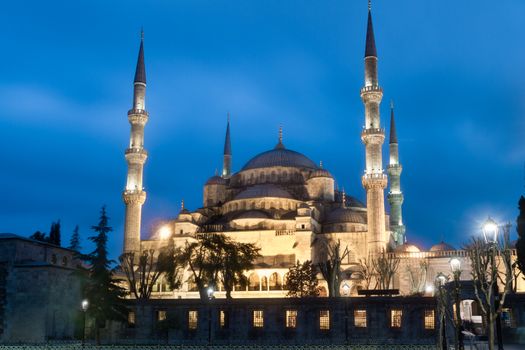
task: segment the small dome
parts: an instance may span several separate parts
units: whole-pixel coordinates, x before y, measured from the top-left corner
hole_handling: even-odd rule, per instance
[[[330,173],[330,172],[324,169],[317,169],[311,173],[310,178],[323,177],[333,178],[333,177]]]
[[[242,169],[243,170],[272,167],[277,166],[290,167],[305,168],[318,169],[317,165],[311,160],[309,158],[298,152],[286,149],[283,144],[278,144],[275,149],[258,154],[246,163]]]
[[[452,251],[456,249],[452,246],[442,241],[438,244],[434,245],[430,248],[430,251]]]
[[[414,253],[421,252],[420,248],[413,244],[405,243],[395,248],[395,252],[401,252]]]
[[[342,208],[337,208],[329,213],[325,221],[326,224],[341,223],[351,223],[366,224],[367,222],[366,214],[353,210],[349,208],[344,208],[340,207]]]
[[[234,199],[237,200],[241,199],[258,198],[267,197],[286,198],[293,199],[293,197],[286,191],[274,185],[268,184],[264,184],[262,185],[256,185],[248,188],[237,195]]]
[[[219,176],[215,175],[215,176],[210,177],[207,181],[205,185],[224,185],[226,184],[226,180],[223,178]]]

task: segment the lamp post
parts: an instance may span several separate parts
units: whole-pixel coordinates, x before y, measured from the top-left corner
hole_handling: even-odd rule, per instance
[[[491,274],[491,279],[493,288],[494,304],[494,310],[497,312],[499,305],[499,290],[497,278],[497,268],[495,265],[495,257],[497,253],[499,226],[492,218],[488,217],[482,227],[482,231],[484,236],[485,242],[489,247],[490,268]],[[498,312],[496,316],[496,333],[498,345],[498,350],[503,350],[503,344],[501,326],[501,320],[500,315]]]
[[[454,281],[454,286],[455,308],[455,348],[458,349],[463,350],[463,344],[461,330],[462,332],[462,323],[460,309],[460,287],[461,265],[461,261],[457,258],[453,258],[450,262],[451,272],[452,270]]]
[[[82,329],[83,333],[82,338],[82,349],[84,346],[85,342],[86,324],[86,313],[89,306],[89,303],[87,299],[83,299],[81,303],[81,308],[83,312],[83,325]]]
[[[440,328],[441,344],[438,344],[442,350],[447,350],[446,329],[446,323],[445,325],[446,317],[446,307],[444,291],[443,291],[445,283],[447,282],[447,278],[443,274],[439,273],[436,278],[435,282],[438,295],[438,303],[440,323]]]
[[[208,345],[211,345],[211,341],[212,329],[211,331],[212,325],[212,317],[211,302],[213,298],[214,288],[210,286],[207,290],[208,300]]]

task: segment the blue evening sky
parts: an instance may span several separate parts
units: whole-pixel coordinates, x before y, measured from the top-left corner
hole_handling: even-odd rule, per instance
[[[65,243],[77,223],[84,239],[97,221],[101,205],[106,204],[115,231],[110,240],[113,257],[122,247],[124,207],[121,197],[127,171],[123,153],[130,137],[126,111],[131,107],[132,83],[139,43],[140,26],[144,26],[148,85],[146,106],[150,113],[145,142],[149,154],[144,183],[149,196],[144,208],[144,236],[157,220],[177,216],[182,198],[190,210],[201,206],[203,184],[221,164],[227,110],[232,116],[233,169],[238,171],[249,158],[276,145],[278,125],[284,124],[284,145],[320,162],[333,174],[340,188],[361,199],[365,198],[360,179],[364,166],[364,147],[360,140],[364,109],[358,93],[363,83],[363,61],[367,0],[151,1],[96,1],[10,1],[3,4],[0,13],[2,40],[0,60],[0,158],[1,170],[0,231],[28,236],[37,230],[48,231],[51,221],[61,219]],[[525,4],[524,0],[485,0],[395,1],[375,0],[372,7],[379,58],[379,78],[385,92],[382,107],[382,125],[388,129],[390,99],[395,101],[405,203],[403,207],[408,239],[427,248],[443,238],[457,246],[479,230],[480,222],[489,215],[500,221],[516,221],[518,197],[524,192],[525,132]]]

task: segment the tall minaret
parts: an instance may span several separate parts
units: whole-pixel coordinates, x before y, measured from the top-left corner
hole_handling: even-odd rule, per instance
[[[124,237],[124,252],[140,251],[141,214],[142,206],[146,199],[146,193],[143,189],[143,167],[147,157],[147,153],[144,147],[144,129],[145,125],[148,120],[148,113],[145,108],[146,78],[146,74],[144,60],[143,37],[142,31],[138,58],[134,80],[134,85],[133,106],[128,112],[128,119],[131,126],[131,131],[129,148],[125,152],[125,156],[128,166],[126,187],[123,193],[123,200],[126,206]]]
[[[230,134],[230,115],[228,112],[227,119],[227,126],[225,140],[223,156],[223,164],[222,177],[225,178],[229,178],[231,175],[231,159],[232,161]]]
[[[373,29],[370,1],[369,0],[368,22],[367,27],[365,57],[365,84],[360,93],[363,102],[365,106],[365,125],[361,135],[361,138],[365,146],[366,158],[366,166],[365,173],[362,178],[362,182],[367,194],[368,253],[375,254],[386,250],[388,239],[386,236],[385,221],[385,212],[384,193],[387,183],[387,176],[383,173],[382,158],[382,147],[385,137],[384,129],[380,128],[380,115],[379,108],[383,93],[382,89],[379,85],[378,81],[377,66],[377,54]]]
[[[402,205],[404,198],[400,184],[400,176],[402,171],[402,167],[399,161],[398,143],[394,115],[394,107],[392,101],[391,106],[390,137],[389,145],[390,157],[389,164],[387,170],[389,176],[390,190],[387,197],[391,208],[390,219],[390,228],[393,234],[393,238],[395,245],[399,245],[405,243],[405,226],[403,225],[402,214]]]

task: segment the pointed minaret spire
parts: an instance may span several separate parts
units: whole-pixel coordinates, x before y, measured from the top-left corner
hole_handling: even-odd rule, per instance
[[[403,169],[399,161],[399,153],[397,136],[394,115],[394,105],[391,101],[391,122],[390,126],[389,159],[389,164],[387,170],[389,178],[390,188],[387,198],[390,205],[390,229],[392,233],[394,244],[398,245],[402,244],[406,241],[406,237],[405,233],[406,229],[403,223],[402,214],[402,206],[404,199],[400,184],[400,176]]]
[[[231,162],[232,154],[231,150],[230,129],[230,114],[228,111],[227,116],[227,124],[223,156],[223,167],[222,176],[223,178],[227,178],[231,176]]]
[[[147,157],[147,153],[144,147],[144,129],[149,117],[145,104],[146,92],[146,74],[144,58],[143,37],[143,32],[141,32],[141,39],[133,87],[133,102],[132,107],[128,112],[128,120],[131,126],[131,132],[129,146],[125,152],[125,156],[128,166],[126,186],[122,196],[126,207],[124,234],[124,252],[139,252],[141,248],[141,220],[142,206],[146,199],[146,193],[143,189],[143,170]]]
[[[368,10],[368,18],[367,29],[366,40],[365,57],[377,57],[377,52],[375,43],[375,39],[372,20],[371,9],[371,1],[369,1]]]
[[[144,32],[141,28],[141,40],[138,57],[135,75],[134,80],[135,83],[141,83],[146,84],[146,74],[144,56],[144,50],[143,46],[144,42]]]
[[[398,143],[396,129],[395,125],[394,112],[394,103],[395,102],[391,101],[391,112],[390,131],[390,139],[389,143],[392,144],[396,144]]]
[[[371,6],[369,2],[364,65],[364,86],[360,92],[361,98],[365,107],[365,126],[360,136],[365,146],[365,173],[362,178],[362,182],[367,194],[367,211],[368,241],[367,245],[368,253],[373,255],[385,251],[390,241],[390,237],[386,230],[385,216],[384,190],[387,185],[388,179],[383,170],[382,157],[382,147],[385,137],[384,131],[380,122],[380,105],[383,95],[383,91],[379,84],[378,73],[378,61],[372,21]]]

